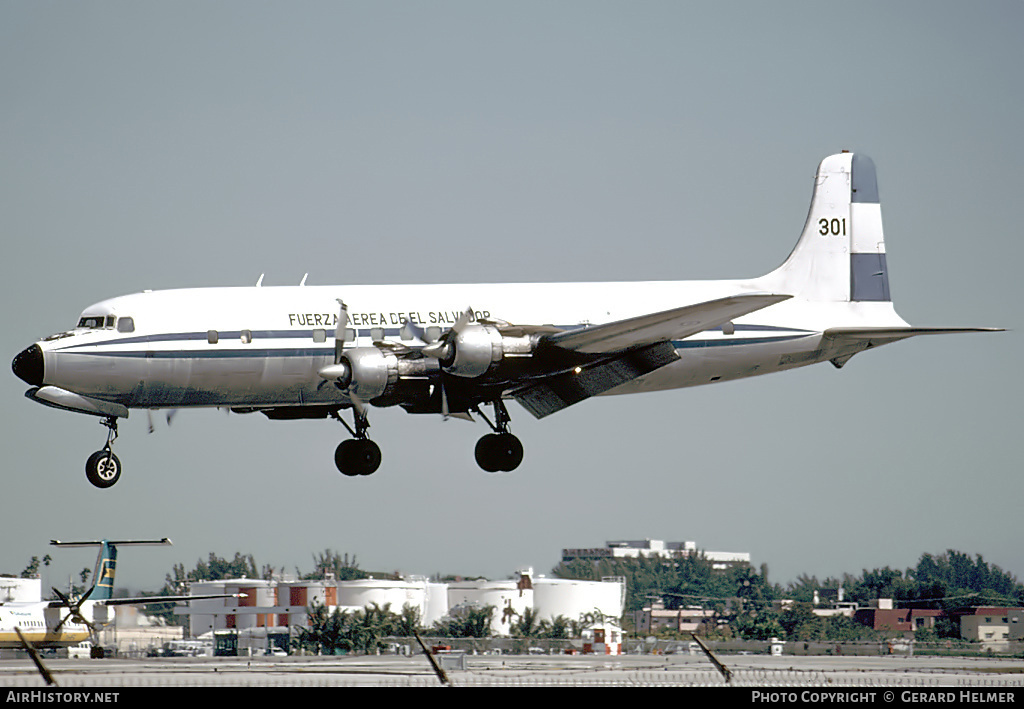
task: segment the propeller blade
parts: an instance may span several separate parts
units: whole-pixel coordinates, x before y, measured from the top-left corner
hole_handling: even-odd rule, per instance
[[[417,324],[410,321],[407,321],[403,326],[401,335],[403,339],[409,339],[413,337],[419,340],[425,344],[430,344],[424,328],[422,328]]]
[[[334,363],[339,364],[346,339],[347,331],[347,325],[349,321],[347,307],[343,300],[336,299],[340,306],[340,312],[335,334],[335,350]]]
[[[59,599],[65,606],[70,608],[72,604],[68,597],[66,596],[60,591],[55,587],[51,587],[53,592],[57,595]]]
[[[152,409],[147,409],[147,423],[148,433],[151,434],[155,431],[154,419],[153,418]],[[169,428],[174,417],[178,411],[177,409],[169,409],[165,414],[165,422]]]
[[[467,325],[472,321],[474,314],[472,307],[468,307],[458,318],[455,323],[438,338],[438,340],[425,346],[421,351],[423,355],[432,358],[442,360],[448,358],[451,354],[451,341],[464,330]]]
[[[472,321],[474,313],[472,307],[468,307],[459,317],[456,322],[449,331],[458,334]]]
[[[364,418],[366,417],[366,409],[364,404],[360,398],[352,391],[349,389],[345,392],[358,415]]]
[[[450,347],[449,343],[442,339],[422,347],[421,352],[424,356],[440,360],[444,359],[449,355]]]

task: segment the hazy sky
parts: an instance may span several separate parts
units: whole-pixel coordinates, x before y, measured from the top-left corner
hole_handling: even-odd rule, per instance
[[[174,564],[242,551],[285,571],[311,570],[313,555],[327,548],[355,555],[364,569],[507,576],[522,565],[549,572],[565,547],[601,546],[611,539],[693,540],[704,550],[747,551],[773,582],[916,564],[921,554],[958,548],[1024,578],[1021,512],[1021,303],[1024,88],[1021,2],[299,2],[1,2],[0,9],[0,224],[3,241],[3,351],[8,359],[42,336],[71,327],[88,304],[137,290],[216,285],[297,284],[308,271],[308,284],[632,280],[751,277],[769,271],[788,255],[803,225],[817,162],[840,149],[864,151],[877,164],[893,298],[902,317],[919,326],[1006,326],[1002,334],[919,338],[856,356],[841,372],[827,364],[751,380],[640,396],[592,399],[539,422],[512,403],[513,428],[526,445],[526,460],[514,474],[488,475],[477,468],[471,451],[486,425],[381,410],[370,419],[385,462],[372,478],[346,479],[333,467],[334,446],[347,435],[335,421],[281,422],[214,411],[185,411],[149,436],[142,411],[123,423],[116,450],[126,469],[115,488],[97,491],[84,478],[84,461],[106,438],[96,419],[32,404],[13,373],[1,378],[2,465],[0,572],[18,574],[34,555],[54,555],[46,586],[94,562],[88,550],[50,550],[49,538],[172,537],[174,548],[122,552],[118,585],[155,590]]]

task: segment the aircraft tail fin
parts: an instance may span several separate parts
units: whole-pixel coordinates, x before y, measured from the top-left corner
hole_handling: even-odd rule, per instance
[[[858,153],[843,152],[825,158],[818,167],[808,216],[801,236],[794,250],[781,266],[762,278],[766,290],[791,294],[800,299],[831,302],[891,301],[876,170],[871,158]]]
[[[117,547],[129,545],[170,545],[171,541],[167,537],[159,540],[101,540],[68,542],[57,540],[51,540],[51,545],[67,547],[86,547],[99,546],[99,551],[93,577],[93,589],[88,598],[93,601],[112,599],[116,569]]]

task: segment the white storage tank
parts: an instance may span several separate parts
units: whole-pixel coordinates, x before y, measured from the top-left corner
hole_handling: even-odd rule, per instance
[[[533,606],[534,593],[532,589],[524,587],[520,580],[484,581],[451,582],[448,587],[448,608],[455,609],[460,606],[475,605],[480,607],[493,606],[495,610],[491,619],[491,634],[505,636],[509,635],[511,626],[527,609]]]
[[[421,624],[428,628],[446,616],[449,610],[448,597],[448,584],[444,583],[426,582],[426,599],[425,610],[422,617]]]
[[[425,617],[426,605],[426,582],[422,580],[409,581],[405,580],[388,580],[363,579],[338,582],[337,605],[363,608],[376,604],[382,608],[389,604],[391,612],[400,614],[404,606],[408,605],[419,610],[421,617]]]
[[[620,578],[593,581],[540,577],[532,580],[534,599],[534,608],[539,620],[550,620],[560,615],[571,621],[578,621],[582,616],[599,612],[602,616],[619,620],[624,612],[625,594],[625,580]]]

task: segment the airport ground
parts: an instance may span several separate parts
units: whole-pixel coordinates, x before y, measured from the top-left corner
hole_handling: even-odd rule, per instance
[[[658,656],[643,655],[595,656],[465,655],[445,657],[440,665],[452,687],[563,687],[622,686],[760,687],[963,688],[1005,688],[1019,696],[1024,695],[1024,663],[1018,658],[913,657],[810,657],[754,655],[724,655],[719,658],[731,674],[730,682],[705,657],[686,655]],[[263,687],[333,687],[356,686],[421,687],[445,686],[424,655],[388,656],[210,658],[161,658],[133,660],[47,659],[45,663],[58,688]],[[7,689],[46,687],[46,682],[29,659],[0,660],[0,687]]]

